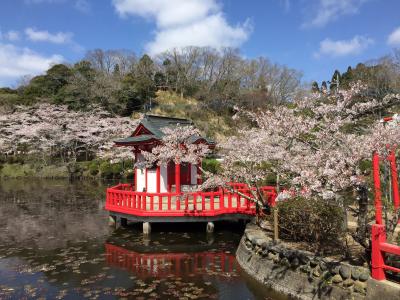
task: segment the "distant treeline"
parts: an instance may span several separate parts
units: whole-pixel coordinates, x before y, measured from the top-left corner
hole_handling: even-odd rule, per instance
[[[29,78],[23,78],[16,89],[0,88],[0,107],[11,108],[16,105],[30,105],[40,102],[68,105],[72,110],[88,110],[93,105],[100,105],[111,113],[128,116],[134,111],[143,111],[153,104],[156,90],[165,90],[174,92],[183,97],[194,97],[209,109],[222,114],[229,113],[234,105],[242,106],[250,109],[263,108],[289,102],[296,97],[300,97],[310,90],[334,92],[337,87],[347,88],[351,82],[362,80],[378,98],[391,92],[400,92],[400,51],[382,59],[364,64],[359,64],[354,68],[350,67],[342,74],[336,70],[329,81],[324,81],[320,84],[314,82],[309,85],[302,83],[302,72],[285,66],[273,63],[264,57],[253,59],[243,58],[237,50],[229,48],[219,51],[209,48],[188,47],[169,51],[152,58],[146,54],[138,58],[133,52],[125,50],[106,50],[96,49],[88,52],[83,59],[72,65],[66,64],[52,65],[45,74]]]
[[[320,85],[315,80],[312,84],[312,90],[317,92],[322,91],[335,92],[336,88],[344,89],[348,89],[351,83],[358,81],[362,82],[368,86],[370,95],[379,99],[390,93],[400,93],[400,49],[394,51],[392,55],[386,56],[377,60],[372,60],[365,63],[358,63],[355,68],[348,67],[346,72],[341,73],[337,70],[334,71],[330,81],[322,81]]]
[[[173,50],[152,58],[146,54],[139,58],[133,53],[129,51],[96,49],[88,52],[84,58],[73,65],[57,64],[48,69],[45,74],[22,80],[17,89],[4,88],[0,90],[0,104],[11,106],[17,104],[30,105],[39,102],[48,102],[58,104],[67,104],[70,108],[78,110],[89,108],[91,104],[99,104],[111,112],[123,115],[128,115],[136,110],[142,110],[154,98],[156,90],[167,90],[175,92],[183,97],[194,97],[214,110],[223,112],[234,105],[248,106],[249,108],[262,107],[266,105],[283,103],[292,99],[300,87],[302,74],[298,71],[285,66],[271,63],[268,59],[262,57],[255,59],[244,59],[236,50],[228,48],[220,52],[210,48],[188,47],[178,50]]]

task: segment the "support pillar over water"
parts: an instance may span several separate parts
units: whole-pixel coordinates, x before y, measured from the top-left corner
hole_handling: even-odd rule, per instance
[[[114,216],[110,215],[109,218],[108,226],[109,225],[111,227],[115,227],[116,225],[116,216]]]
[[[151,233],[151,226],[150,222],[143,222],[143,234],[148,235]]]
[[[214,223],[212,222],[208,222],[206,228],[207,233],[213,233],[214,231]]]

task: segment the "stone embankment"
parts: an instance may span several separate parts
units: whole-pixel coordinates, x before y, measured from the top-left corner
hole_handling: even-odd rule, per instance
[[[244,270],[259,281],[276,291],[297,299],[400,299],[400,285],[387,282],[381,282],[374,280],[370,277],[369,269],[317,256],[310,252],[299,250],[290,249],[282,243],[275,243],[264,231],[254,224],[248,224],[237,250],[236,256],[239,263]]]

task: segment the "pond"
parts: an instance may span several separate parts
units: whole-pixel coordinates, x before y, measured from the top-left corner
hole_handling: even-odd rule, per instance
[[[243,232],[243,227],[236,223],[218,223],[214,234],[208,236],[205,232],[205,224],[159,224],[153,225],[151,237],[144,237],[138,224],[116,230],[108,226],[108,214],[104,209],[105,189],[111,182],[76,181],[72,183],[64,180],[0,180],[0,299],[150,299],[286,299],[270,291],[246,275],[237,264],[234,253]]]

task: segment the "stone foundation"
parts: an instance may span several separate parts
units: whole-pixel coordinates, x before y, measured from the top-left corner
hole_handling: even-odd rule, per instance
[[[237,250],[236,256],[239,263],[245,271],[267,286],[279,292],[297,299],[396,299],[400,299],[400,285],[376,281],[370,278],[369,269],[315,256],[312,252],[290,249],[281,244],[276,244],[256,225],[248,224]]]

